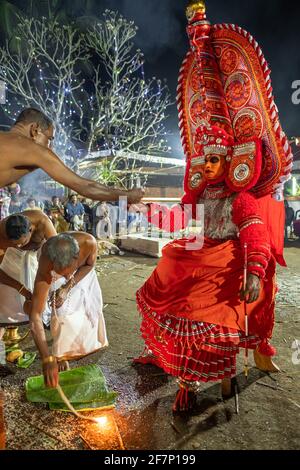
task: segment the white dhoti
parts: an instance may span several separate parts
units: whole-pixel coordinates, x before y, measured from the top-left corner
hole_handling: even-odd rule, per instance
[[[14,248],[8,248],[5,253],[4,257],[0,266],[0,269],[13,279],[19,282],[26,287],[29,291],[33,292],[34,283],[38,267],[37,251],[24,251]],[[26,298],[19,294],[17,290],[4,284],[0,284],[0,323],[17,323],[30,321],[28,317],[24,312],[23,307]]]
[[[83,230],[84,226],[84,222],[83,217],[76,215],[71,218],[71,222],[73,225],[73,230],[75,231],[79,231]]]
[[[61,359],[70,359],[87,355],[108,345],[104,316],[103,315],[103,304],[101,291],[95,270],[93,270],[88,274],[82,280],[71,289],[69,298],[65,302],[56,312],[57,316],[52,312],[50,327],[53,339],[52,354]],[[54,291],[67,281],[62,277],[51,286]]]

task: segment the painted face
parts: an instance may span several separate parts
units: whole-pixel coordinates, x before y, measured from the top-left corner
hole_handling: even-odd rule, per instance
[[[224,174],[226,162],[225,157],[217,155],[207,155],[205,158],[204,173],[205,177],[208,181],[215,180],[219,178]]]

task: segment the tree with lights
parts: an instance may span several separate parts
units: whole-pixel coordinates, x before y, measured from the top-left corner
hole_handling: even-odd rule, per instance
[[[39,20],[20,17],[15,36],[19,43],[16,52],[11,53],[9,41],[0,50],[0,79],[6,83],[7,89],[7,102],[3,109],[8,116],[13,119],[18,115],[22,108],[32,106],[41,109],[53,122],[56,128],[55,151],[64,159],[69,156],[74,156],[74,148],[72,140],[74,120],[76,109],[80,104],[74,101],[76,92],[82,89],[84,81],[81,77],[81,72],[76,70],[84,60],[88,58],[82,37],[70,26],[61,27],[56,21],[50,22],[45,18]]]
[[[70,156],[77,165],[90,153],[104,149],[109,158],[105,165],[105,174],[112,173],[119,160],[123,160],[128,169],[128,156],[137,153],[155,154],[167,151],[165,127],[166,109],[171,103],[166,85],[156,78],[146,80],[144,70],[144,57],[140,50],[135,51],[133,41],[138,29],[134,24],[115,12],[106,10],[101,21],[97,21],[80,31],[74,24],[62,25],[55,20],[43,18],[39,19],[19,17],[19,23],[15,35],[18,40],[17,51],[11,51],[9,40],[0,50],[0,80],[6,81],[8,99],[4,110],[13,120],[22,108],[29,106],[39,107],[54,122],[56,129],[55,150],[64,159]],[[95,175],[101,180],[101,168]],[[130,161],[133,168],[135,159]]]

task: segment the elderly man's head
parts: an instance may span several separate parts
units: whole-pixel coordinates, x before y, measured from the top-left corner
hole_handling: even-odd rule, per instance
[[[10,245],[16,247],[21,248],[29,243],[32,233],[32,226],[30,220],[26,217],[19,214],[9,216],[6,220],[5,227],[6,235],[10,242]]]
[[[71,235],[67,234],[60,234],[56,236],[51,238],[45,243],[44,248],[46,254],[50,260],[53,264],[53,270],[58,274],[65,277],[67,279],[69,279],[73,273],[77,270],[77,266],[80,248],[78,242]]]

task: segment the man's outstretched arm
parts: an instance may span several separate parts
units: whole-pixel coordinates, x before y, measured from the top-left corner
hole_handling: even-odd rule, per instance
[[[129,204],[136,203],[140,201],[144,194],[141,189],[136,189],[128,191],[124,190],[111,188],[102,184],[81,177],[75,173],[63,163],[55,153],[50,150],[29,141],[28,145],[26,145],[27,149],[23,149],[23,165],[35,166],[42,169],[52,178],[56,181],[80,194],[93,200],[106,201],[115,201],[122,196],[127,196]]]

